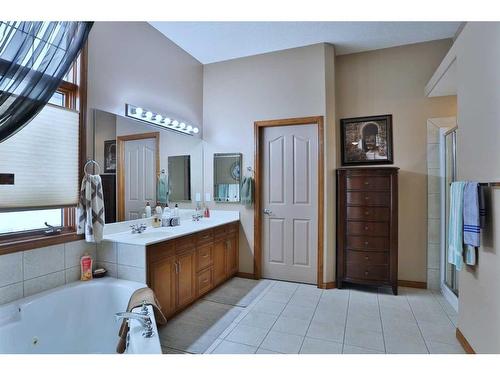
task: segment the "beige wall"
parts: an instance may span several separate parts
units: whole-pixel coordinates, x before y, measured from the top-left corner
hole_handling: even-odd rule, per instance
[[[331,90],[326,92],[326,64],[333,69],[334,57],[333,46],[322,44],[310,46],[204,65],[204,139],[206,143],[205,154],[205,191],[213,193],[213,154],[224,152],[239,152],[243,154],[243,173],[248,173],[246,167],[254,165],[254,121],[309,116],[330,116],[326,121],[326,137],[332,142],[333,132],[331,128],[332,124],[334,103]],[[236,209],[240,211],[242,228],[240,240],[240,272],[253,272],[253,252],[254,214],[253,210],[236,204],[218,204],[212,203],[212,207],[219,209]],[[333,281],[333,256],[334,236],[329,235],[330,243],[326,244],[325,268],[329,271],[325,276],[325,281]],[[325,226],[331,233],[335,223],[326,221]],[[328,75],[329,83],[334,83],[331,71]],[[330,165],[329,176],[333,173]],[[327,98],[329,107],[327,113]]]
[[[455,43],[457,67],[458,111],[457,155],[458,177],[463,180],[476,180],[482,182],[500,182],[500,151],[499,145],[500,126],[500,23],[468,23]],[[478,251],[478,264],[474,267],[468,267],[459,273],[459,312],[458,327],[477,353],[500,353],[500,258],[497,247],[497,242],[500,235],[500,189],[487,189],[487,225],[481,240],[483,245]]]
[[[426,98],[424,94],[424,87],[450,47],[452,40],[441,40],[348,55],[337,56],[335,64],[336,68],[336,119],[361,116],[393,114],[394,165],[400,167],[399,184],[399,279],[425,282],[427,277],[426,272],[427,220],[427,128],[426,123],[428,118],[454,116],[456,112],[456,97]],[[340,152],[338,147],[328,152]]]
[[[202,130],[203,70],[202,64],[172,42],[146,22],[95,22],[90,34],[88,42],[88,109],[96,108],[115,114],[124,115],[125,103],[138,105],[194,124]],[[88,145],[91,145],[92,132],[89,131]],[[92,148],[88,147],[87,155],[92,156]],[[89,115],[89,124],[93,121]]]

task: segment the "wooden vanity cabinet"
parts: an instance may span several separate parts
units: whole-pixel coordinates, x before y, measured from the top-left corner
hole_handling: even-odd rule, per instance
[[[174,315],[214,288],[235,275],[238,271],[238,240],[239,222],[225,225],[190,235],[152,245],[147,247],[147,266],[148,284],[154,291],[162,307],[163,312],[167,318]]]
[[[148,284],[151,286],[154,285],[155,294],[162,308],[162,312],[167,316],[172,315],[176,309],[176,295],[177,275],[176,271],[177,267],[175,254],[158,260],[154,260],[149,263],[149,280]]]

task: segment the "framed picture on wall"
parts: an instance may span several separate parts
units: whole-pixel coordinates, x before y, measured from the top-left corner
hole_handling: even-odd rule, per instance
[[[116,140],[106,140],[108,141],[104,141],[104,173],[116,173]]]
[[[357,165],[380,164],[393,164],[392,115],[385,115],[340,119],[341,133],[341,153],[342,165],[347,166]]]

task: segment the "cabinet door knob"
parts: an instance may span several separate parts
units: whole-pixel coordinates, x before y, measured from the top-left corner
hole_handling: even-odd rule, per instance
[[[365,276],[368,276],[369,272],[367,271],[365,271],[364,275],[365,273]]]
[[[364,229],[367,230],[370,228],[367,226],[365,226]]]
[[[365,215],[369,215],[369,211],[365,211]]]
[[[369,182],[367,181],[364,182],[365,185],[369,185]]]
[[[368,200],[370,198],[367,196],[365,196],[365,200]]]
[[[366,246],[370,243],[367,241],[365,241],[364,244]]]
[[[369,257],[367,256],[365,256],[365,260],[369,260]]]

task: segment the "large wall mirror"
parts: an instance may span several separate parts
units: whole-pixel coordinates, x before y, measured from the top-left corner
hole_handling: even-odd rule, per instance
[[[167,186],[167,197],[170,206],[177,204],[182,208],[193,208],[192,202],[194,194],[203,192],[203,142],[199,136],[187,135],[100,110],[93,110],[93,157],[101,167],[105,208],[105,223],[142,218],[147,201],[153,208],[159,200],[160,205],[164,205],[164,189],[158,189],[158,180],[162,179],[163,186]]]
[[[242,166],[242,154],[238,153],[218,153],[214,155],[214,200],[217,202],[240,202],[241,164]]]

